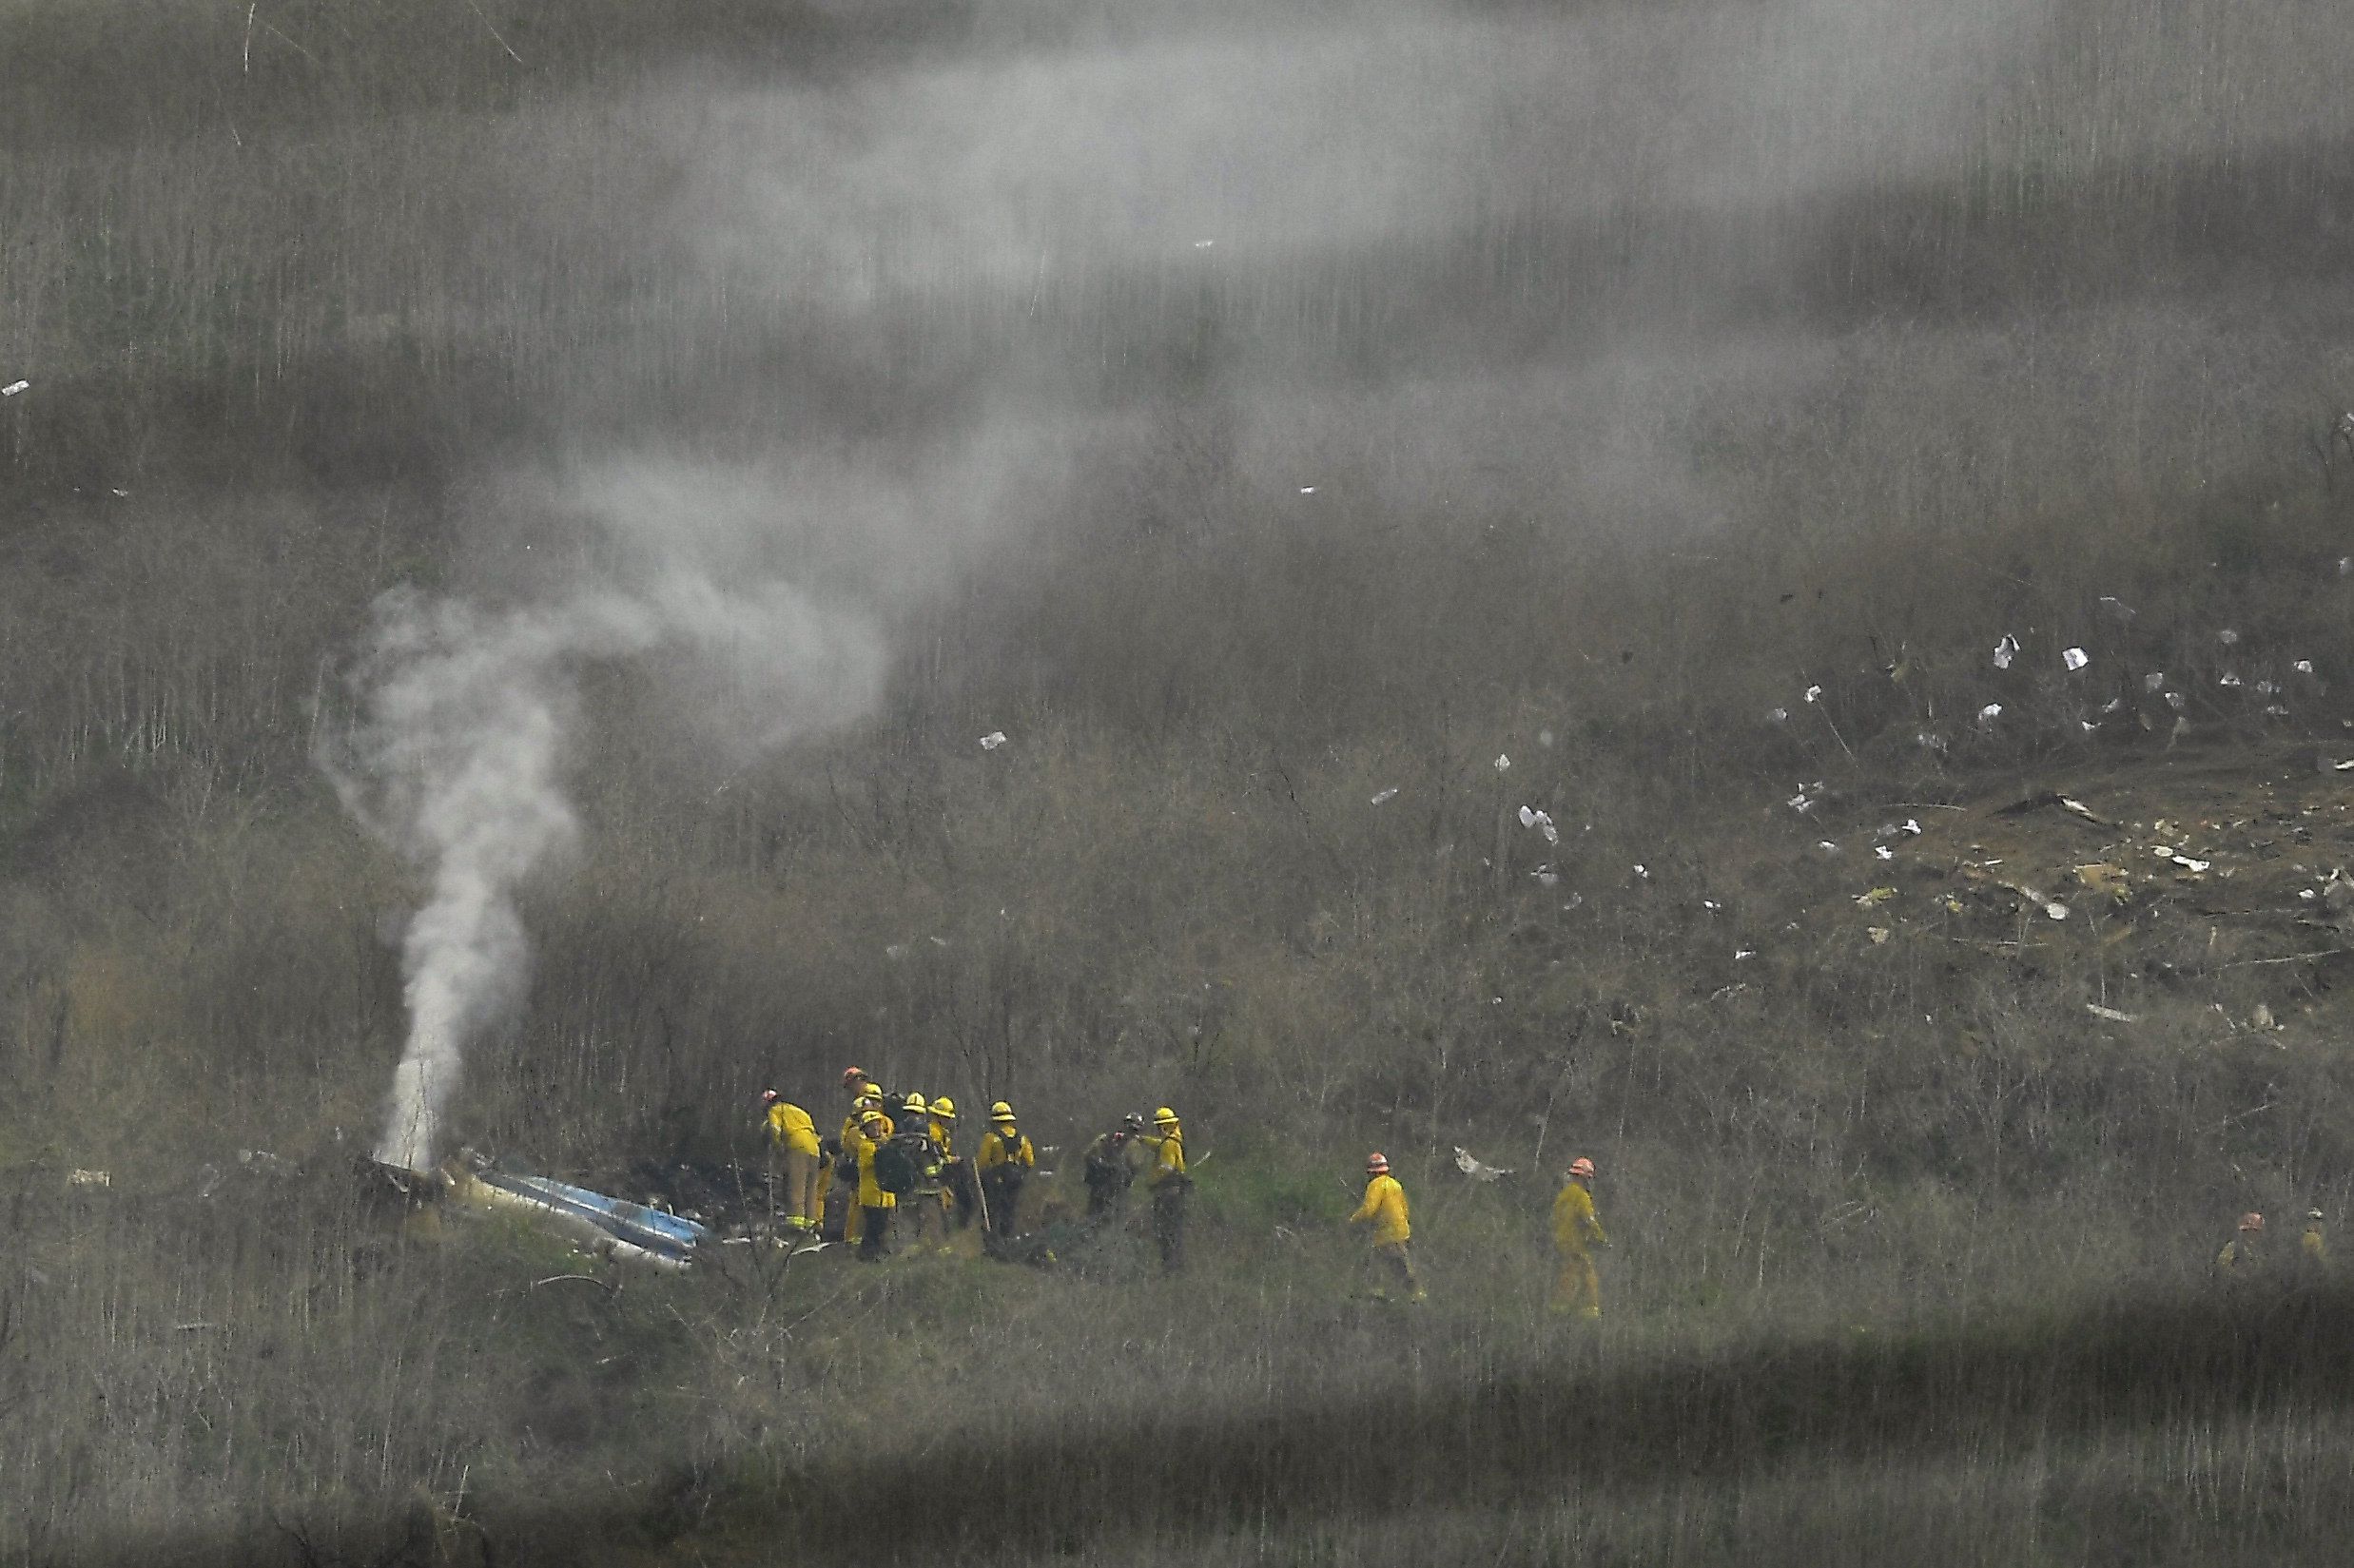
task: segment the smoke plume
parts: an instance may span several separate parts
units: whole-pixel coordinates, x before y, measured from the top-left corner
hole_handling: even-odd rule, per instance
[[[403,940],[408,1033],[376,1156],[391,1166],[423,1170],[436,1158],[466,1047],[517,1005],[528,975],[530,942],[516,902],[520,887],[575,842],[580,826],[568,793],[582,672],[598,662],[639,661],[659,671],[692,671],[701,689],[728,691],[730,749],[750,756],[866,711],[881,689],[886,652],[875,610],[840,585],[816,592],[778,565],[772,542],[794,535],[787,491],[658,464],[575,475],[554,498],[554,513],[581,520],[582,557],[607,562],[599,571],[562,567],[500,605],[400,589],[379,601],[371,637],[350,674],[358,715],[322,758],[348,808],[423,873],[428,892]]]

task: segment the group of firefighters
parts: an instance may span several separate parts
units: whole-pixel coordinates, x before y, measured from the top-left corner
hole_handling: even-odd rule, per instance
[[[1021,1201],[1039,1156],[1008,1101],[990,1105],[986,1131],[969,1160],[957,1151],[957,1107],[950,1096],[888,1095],[863,1068],[852,1066],[842,1076],[851,1107],[836,1136],[821,1138],[811,1114],[772,1089],[762,1092],[778,1224],[791,1232],[850,1245],[863,1261],[885,1257],[896,1225],[910,1248],[944,1245],[951,1231],[978,1228],[987,1249],[1015,1253],[1021,1240]],[[1133,1113],[1085,1145],[1081,1164],[1090,1227],[1119,1221],[1135,1179],[1141,1174],[1151,1197],[1151,1229],[1164,1271],[1181,1269],[1190,1188],[1182,1123],[1165,1105],[1150,1119]],[[1347,1224],[1368,1228],[1363,1287],[1373,1299],[1423,1302],[1427,1295],[1410,1255],[1411,1227],[1407,1197],[1384,1154],[1368,1157],[1364,1197]],[[1589,1319],[1601,1316],[1599,1283],[1592,1251],[1609,1245],[1592,1200],[1593,1162],[1582,1156],[1572,1161],[1551,1210],[1551,1233],[1560,1265],[1549,1304],[1556,1313]]]
[[[780,1225],[792,1231],[853,1246],[859,1258],[873,1261],[886,1255],[895,1225],[904,1227],[905,1245],[917,1248],[946,1243],[951,1231],[978,1229],[991,1249],[1010,1250],[1021,1238],[1021,1199],[1039,1158],[1011,1104],[1001,1099],[988,1108],[986,1130],[969,1159],[957,1150],[959,1110],[950,1096],[889,1095],[863,1068],[852,1066],[841,1080],[852,1105],[836,1136],[821,1138],[809,1113],[770,1089],[762,1092]],[[1085,1168],[1089,1220],[1099,1223],[1124,1205],[1128,1190],[1140,1172],[1151,1195],[1153,1231],[1164,1270],[1181,1268],[1189,1189],[1182,1124],[1173,1108],[1161,1107],[1149,1123],[1137,1113],[1088,1146]]]

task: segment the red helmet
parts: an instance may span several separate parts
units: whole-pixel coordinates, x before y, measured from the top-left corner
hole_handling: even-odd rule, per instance
[[[1574,1178],[1591,1180],[1595,1174],[1595,1168],[1591,1160],[1586,1157],[1581,1156],[1573,1160],[1569,1168],[1569,1174]]]
[[[765,1105],[772,1104],[778,1101],[781,1097],[778,1092],[772,1088],[763,1090],[759,1097],[761,1103]]]
[[[846,1088],[869,1076],[864,1068],[856,1066],[851,1066],[843,1071],[842,1083]]]
[[[1369,1155],[1366,1168],[1369,1174],[1383,1174],[1388,1172],[1391,1165],[1383,1153],[1376,1152]]]

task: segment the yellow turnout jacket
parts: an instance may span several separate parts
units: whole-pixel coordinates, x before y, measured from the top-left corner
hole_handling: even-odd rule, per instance
[[[1579,1182],[1572,1180],[1565,1185],[1552,1209],[1551,1225],[1556,1247],[1565,1257],[1584,1256],[1592,1245],[1606,1244],[1607,1238],[1599,1220],[1590,1191]]]
[[[1402,1245],[1410,1238],[1408,1202],[1401,1185],[1387,1173],[1374,1176],[1369,1181],[1362,1204],[1349,1219],[1349,1224],[1371,1223],[1373,1246]]]

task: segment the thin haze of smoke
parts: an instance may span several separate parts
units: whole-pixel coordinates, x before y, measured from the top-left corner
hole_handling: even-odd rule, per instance
[[[822,600],[784,574],[747,572],[745,541],[711,526],[714,515],[752,528],[742,487],[714,482],[721,505],[656,464],[656,477],[620,468],[579,479],[568,498],[617,549],[610,580],[548,589],[499,610],[403,590],[379,600],[373,636],[352,677],[360,715],[323,759],[350,810],[428,875],[428,893],[403,941],[409,1032],[377,1157],[403,1169],[429,1168],[438,1151],[466,1046],[518,1002],[528,972],[529,943],[516,900],[526,879],[572,845],[580,831],[566,787],[580,671],[595,662],[672,656],[725,684],[739,705],[732,717],[737,750],[749,755],[867,711],[882,689],[887,652],[874,610],[851,599]]]
[[[1477,17],[1409,7],[1310,29],[1154,39],[922,65],[848,84],[699,93],[671,132],[690,172],[689,232],[708,262],[744,284],[858,307],[891,293],[980,279],[1048,288],[1076,270],[1138,257],[1189,257],[1198,248],[1267,258],[1420,239],[1519,212],[1560,220],[1638,207],[1719,206],[1814,195],[1873,181],[1937,176],[1959,165],[1983,106],[2048,39],[2052,0],[1743,0],[1593,10],[1567,16]]]

